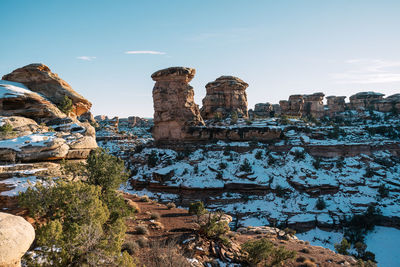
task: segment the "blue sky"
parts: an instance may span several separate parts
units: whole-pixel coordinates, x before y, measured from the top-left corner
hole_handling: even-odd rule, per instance
[[[82,0],[78,1],[0,0],[0,75],[4,75],[21,66],[39,62],[46,64],[77,91],[93,103],[93,113],[123,116],[136,115],[149,117],[153,115],[151,74],[159,69],[172,66],[184,66],[196,68],[197,73],[191,84],[194,88],[196,101],[201,107],[201,101],[205,94],[205,84],[222,75],[234,75],[249,83],[248,93],[249,108],[260,102],[278,103],[279,99],[287,99],[289,94],[323,92],[327,95],[350,95],[360,91],[374,90],[387,94],[400,93],[400,1],[339,0],[323,1],[300,0],[296,1],[219,0],[165,1]]]

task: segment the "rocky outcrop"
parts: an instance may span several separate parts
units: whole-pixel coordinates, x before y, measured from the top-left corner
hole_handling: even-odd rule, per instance
[[[0,116],[21,116],[33,119],[37,121],[44,121],[57,118],[63,118],[67,116],[59,110],[54,104],[44,98],[40,95],[36,93],[31,91],[21,83],[5,81],[6,80],[0,80]]]
[[[34,229],[31,224],[21,217],[1,212],[0,215],[0,266],[11,267],[16,267],[21,266],[21,258],[29,248],[33,241],[35,237],[35,233]]]
[[[304,109],[303,107],[304,112],[303,115],[310,116],[317,118],[324,116],[324,103],[323,105],[324,94],[322,93],[313,93],[315,94],[305,95],[303,96],[304,102]]]
[[[246,88],[248,87],[248,84],[236,77],[230,76],[221,76],[214,81],[207,84],[206,87],[207,92],[205,97],[203,100],[203,105],[201,109],[201,114],[204,119],[212,119],[216,117],[221,117],[223,118],[229,116],[233,113],[237,113],[238,117],[242,117],[246,118],[248,117]]]
[[[318,118],[324,116],[324,103],[323,105],[324,93],[315,93],[308,95],[293,95],[289,96],[289,100],[282,100],[279,102],[281,110],[281,114],[283,115],[300,117],[303,116],[310,116]]]
[[[282,115],[293,116],[302,116],[303,112],[304,104],[304,100],[303,95],[291,95],[290,97],[289,95],[289,100],[282,100],[279,102],[281,109],[281,113]]]
[[[273,105],[267,102],[268,103],[259,103],[255,104],[255,109],[254,107],[253,113],[256,117],[260,117],[265,118],[270,117],[274,114],[274,110]]]
[[[336,115],[337,114],[345,111],[346,107],[346,105],[345,100],[346,96],[328,96],[327,99],[327,115],[331,117]]]
[[[4,138],[0,138],[0,162],[30,162],[65,159],[82,159],[87,158],[91,150],[97,147],[94,128],[88,123],[82,123],[75,119],[67,118],[50,121],[48,126],[39,125],[34,121],[26,118],[13,116],[15,117],[0,117],[0,124],[10,124],[12,128],[12,132]]]
[[[194,92],[193,87],[189,85],[195,74],[195,69],[183,67],[171,67],[153,73],[151,77],[156,82],[153,89],[154,119],[153,137],[156,141],[163,140],[184,140],[191,137],[187,132],[187,127],[194,126],[204,125],[198,106],[194,101]]]
[[[375,110],[382,112],[400,112],[400,94],[394,94],[383,99],[373,102],[373,106]]]
[[[9,74],[3,76],[3,80],[11,81],[21,83],[28,87],[32,91],[42,95],[56,105],[60,105],[66,96],[72,100],[73,104],[73,113],[77,116],[87,113],[90,109],[92,105],[89,101],[73,90],[69,84],[60,78],[54,73],[44,64],[31,64],[15,70]]]
[[[361,110],[370,109],[374,107],[374,103],[383,99],[384,94],[379,93],[370,91],[368,92],[361,92],[354,95],[350,96],[350,108],[356,110]]]

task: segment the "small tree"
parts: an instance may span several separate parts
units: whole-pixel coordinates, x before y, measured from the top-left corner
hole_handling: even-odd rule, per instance
[[[198,202],[190,203],[189,206],[189,214],[194,215],[200,216],[206,213],[207,213],[207,211],[204,206],[203,202],[199,201]]]
[[[149,167],[154,167],[156,166],[159,159],[159,158],[156,151],[154,150],[153,149],[148,157],[147,162],[147,163]]]
[[[252,171],[252,168],[248,159],[245,159],[241,165],[240,164],[239,170],[243,172],[247,172],[248,173]]]
[[[63,99],[59,105],[58,106],[58,107],[60,110],[61,111],[67,115],[73,110],[73,104],[72,99],[65,95]]]
[[[351,245],[345,238],[343,238],[340,244],[334,244],[335,250],[339,253],[344,255],[348,255],[348,250],[350,249]]]
[[[322,210],[326,208],[326,204],[323,198],[318,198],[317,202],[316,203],[316,207],[318,210]]]
[[[12,125],[8,123],[4,123],[4,124],[0,126],[0,133],[4,135],[8,135],[13,133],[13,129]]]

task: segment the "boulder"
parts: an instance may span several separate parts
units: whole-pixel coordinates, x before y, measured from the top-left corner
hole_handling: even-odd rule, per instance
[[[77,116],[87,113],[90,109],[92,105],[89,101],[73,90],[69,84],[60,78],[54,73],[44,64],[31,64],[15,70],[9,74],[3,76],[3,80],[11,81],[21,83],[28,87],[32,91],[39,93],[56,105],[59,105],[64,99],[66,95],[73,101],[73,113]]]
[[[0,80],[0,116],[21,116],[39,121],[46,121],[52,119],[60,118],[64,118],[67,116],[59,110],[55,105],[44,98],[40,95],[34,92],[30,91],[27,87],[20,83]]]
[[[237,77],[231,76],[221,76],[214,81],[207,84],[206,89],[207,92],[205,97],[203,100],[203,105],[201,109],[201,114],[204,119],[212,119],[216,117],[225,117],[229,116],[233,113],[236,112],[239,117],[248,118],[248,108],[246,89],[249,85]]]
[[[194,101],[194,92],[193,87],[189,85],[189,83],[195,75],[195,69],[183,67],[171,67],[153,73],[151,77],[156,82],[153,89],[154,119],[153,136],[156,141],[165,140],[183,140],[192,138],[188,131],[188,127],[195,126],[204,125],[198,106]]]
[[[35,237],[35,233],[34,229],[31,224],[21,217],[12,215],[7,213],[0,212],[0,266],[12,267],[15,266],[21,266],[20,262],[21,258],[30,247]]]

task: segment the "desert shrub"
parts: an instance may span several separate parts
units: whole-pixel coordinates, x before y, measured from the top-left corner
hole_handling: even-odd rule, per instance
[[[304,159],[305,159],[305,151],[303,150],[295,150],[293,151],[294,159],[298,161]]]
[[[235,111],[234,110],[231,114],[231,124],[236,124],[238,120],[238,113]]]
[[[91,151],[87,160],[86,168],[87,174],[87,182],[90,184],[97,185],[101,186],[103,191],[117,190],[121,184],[126,182],[129,177],[129,172],[125,168],[124,161],[114,156],[109,154],[103,149],[98,148]]]
[[[193,171],[196,175],[198,173],[199,169],[198,165],[196,164],[193,169]]]
[[[348,250],[350,249],[351,245],[347,240],[348,239],[343,238],[341,242],[342,243],[336,244],[334,244],[335,250],[339,253],[344,255],[348,255],[349,254]]]
[[[66,94],[61,102],[58,106],[59,110],[66,114],[67,116],[73,109],[73,104],[72,99],[70,99]]]
[[[314,165],[312,166],[316,169],[319,169],[320,167],[321,162],[321,158],[320,157],[316,157],[312,164]]]
[[[374,262],[369,260],[367,261],[363,261],[362,259],[358,259],[357,264],[358,267],[377,267],[377,264]]]
[[[222,169],[226,169],[227,165],[225,162],[221,162],[219,165],[219,168]]]
[[[245,121],[246,125],[252,125],[252,121],[251,120],[247,120]]]
[[[282,115],[280,119],[280,123],[283,125],[286,125],[290,123],[290,122],[287,116],[283,115]]]
[[[140,201],[143,202],[150,202],[150,198],[146,195],[142,195],[144,196],[140,197]]]
[[[230,229],[227,221],[223,220],[221,220],[221,218],[223,214],[209,214],[207,219],[205,223],[201,223],[199,232],[210,238],[220,238],[225,234],[230,231]]]
[[[306,254],[308,254],[310,253],[310,250],[307,248],[304,248],[299,251]]]
[[[242,249],[248,254],[246,261],[251,264],[254,265],[262,264],[264,266],[279,266],[287,260],[295,258],[296,252],[288,250],[283,247],[276,248],[272,242],[265,238],[261,238],[263,239],[248,241],[242,245]]]
[[[184,159],[185,158],[185,154],[182,152],[178,152],[176,157],[176,161],[177,159],[179,161]]]
[[[147,230],[147,226],[143,225],[139,225],[135,227],[135,230],[136,234],[141,235],[148,235],[149,233],[148,228]]]
[[[380,210],[371,205],[370,205],[364,213],[360,214],[356,214],[351,217],[348,221],[344,222],[345,228],[344,234],[346,238],[350,243],[354,244],[358,242],[363,242],[366,234],[374,229],[375,225],[379,224],[381,218],[381,214]]]
[[[285,198],[288,194],[288,189],[281,186],[282,185],[277,185],[275,189],[276,193],[277,196],[283,198]]]
[[[156,151],[154,150],[153,149],[147,159],[147,165],[152,168],[156,166],[159,160],[159,158]]]
[[[200,201],[192,203],[189,204],[189,214],[194,215],[200,216],[206,213],[207,213],[207,211],[204,206],[204,203]]]
[[[381,198],[385,198],[389,196],[389,192],[390,192],[388,188],[383,184],[381,184],[378,189],[379,197]]]
[[[316,206],[315,206],[318,210],[322,210],[326,208],[326,204],[323,198],[318,198],[317,203],[316,201]]]
[[[375,173],[372,168],[368,166],[365,171],[365,177],[369,177],[368,178],[372,177]]]
[[[154,212],[150,214],[152,215],[150,216],[152,220],[159,220],[161,217],[162,216],[158,213]]]
[[[171,202],[170,203],[166,203],[168,204],[166,205],[168,209],[172,209],[177,207],[176,206],[175,203]]]
[[[114,192],[105,193],[100,186],[90,184],[81,181],[71,182],[60,180],[53,180],[49,186],[39,182],[33,187],[28,188],[25,193],[20,194],[19,199],[21,206],[28,209],[30,216],[41,222],[37,225],[36,238],[34,245],[37,258],[54,266],[88,265],[95,266],[100,264],[119,265],[132,263],[126,255],[121,255],[121,248],[126,229],[124,221],[128,208],[122,198]],[[112,193],[114,200],[120,199],[117,204],[110,205],[108,199]]]
[[[263,155],[262,152],[263,151],[257,151],[256,155],[255,153],[255,158],[259,160],[261,160]]]
[[[268,161],[267,161],[269,166],[274,165],[276,162],[276,158],[270,155],[268,157]]]
[[[84,163],[80,162],[67,161],[64,159],[63,158],[60,165],[62,174],[71,177],[73,182],[74,181],[78,179],[86,176],[86,166]]]
[[[9,135],[13,133],[13,126],[12,128],[11,124],[7,123],[4,123],[4,124],[0,126],[0,134],[3,135]]]
[[[248,173],[252,171],[252,168],[248,159],[245,159],[241,165],[240,164],[239,170],[243,172],[247,172]]]
[[[139,246],[137,242],[133,240],[125,240],[125,241],[122,246],[121,251],[125,251],[130,255],[134,255],[139,250]]]
[[[143,260],[143,264],[146,266],[169,267],[184,267],[191,266],[187,259],[183,253],[183,250],[179,249],[177,243],[173,241],[168,240],[166,241],[161,241],[150,243],[150,249],[147,253],[146,257]]]

